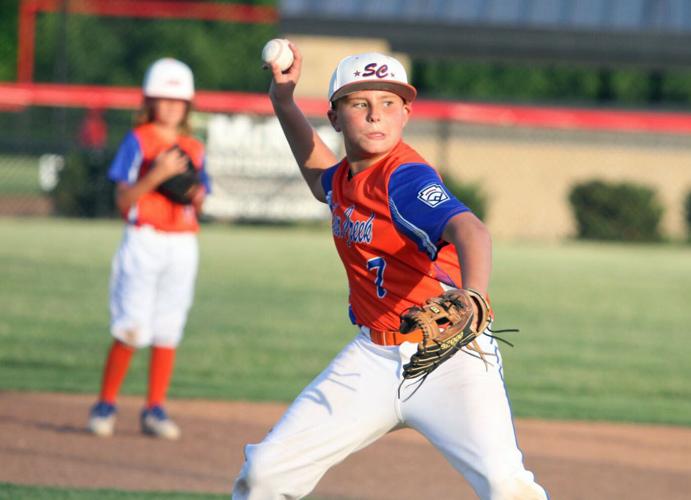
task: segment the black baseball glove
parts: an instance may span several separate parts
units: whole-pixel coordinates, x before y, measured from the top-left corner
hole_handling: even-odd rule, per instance
[[[165,196],[175,203],[187,205],[192,203],[192,199],[201,181],[197,171],[189,156],[176,145],[171,149],[177,149],[186,160],[187,167],[185,172],[181,173],[169,178],[157,186],[157,191]]]

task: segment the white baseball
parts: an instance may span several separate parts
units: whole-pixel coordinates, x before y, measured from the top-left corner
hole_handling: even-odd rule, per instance
[[[290,49],[288,40],[284,39],[273,39],[267,42],[262,51],[262,60],[268,65],[272,63],[276,63],[281,71],[287,71],[293,63],[294,58],[292,50]]]

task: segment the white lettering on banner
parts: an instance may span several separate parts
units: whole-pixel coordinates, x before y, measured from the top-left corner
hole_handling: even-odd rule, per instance
[[[265,118],[246,115],[204,115],[196,112],[193,118],[198,122],[206,117],[206,167],[211,179],[212,191],[205,203],[204,210],[206,214],[221,218],[247,218],[259,220],[306,220],[325,219],[330,215],[325,206],[316,202],[301,175],[279,123],[275,117]],[[317,127],[317,131],[326,144],[338,155],[341,147],[339,136],[329,125]]]

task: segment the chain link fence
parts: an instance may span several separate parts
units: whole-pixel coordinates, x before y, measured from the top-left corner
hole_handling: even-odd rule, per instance
[[[434,119],[420,120],[414,112],[405,134],[409,142],[450,178],[478,186],[487,196],[487,223],[495,236],[511,238],[562,238],[575,235],[575,225],[568,203],[568,193],[573,184],[593,179],[633,181],[656,189],[665,210],[662,222],[664,232],[675,237],[685,236],[683,201],[691,188],[691,144],[683,133],[633,133],[554,130],[502,125],[487,126]],[[70,12],[66,2],[45,0],[54,9],[35,13],[33,79],[40,84],[92,85],[138,87],[147,66],[161,56],[174,56],[188,63],[193,69],[198,89],[263,92],[268,87],[268,76],[257,63],[263,42],[277,34],[275,21],[238,22],[225,19],[165,19],[107,16]],[[121,140],[133,124],[133,107],[81,105],[58,106],[45,100],[40,106],[0,101],[0,185],[0,215],[60,215],[84,217],[114,217],[113,187],[106,179],[107,168]],[[195,113],[195,134],[209,144],[208,166],[216,189],[206,205],[209,214],[219,218],[250,219],[295,217],[313,219],[327,216],[310,198],[278,127],[272,119],[247,112],[217,116]],[[114,7],[120,4],[139,5],[129,0],[92,1],[83,4]],[[313,122],[327,135],[331,132],[324,119]],[[338,137],[330,138],[338,155]]]

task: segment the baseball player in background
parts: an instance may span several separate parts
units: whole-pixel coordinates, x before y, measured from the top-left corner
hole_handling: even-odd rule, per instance
[[[116,398],[129,366],[133,354],[137,348],[151,347],[147,401],[141,415],[141,428],[144,433],[167,439],[178,439],[180,429],[167,415],[163,406],[173,371],[176,349],[182,338],[188,312],[192,303],[198,264],[198,247],[196,234],[199,230],[198,217],[206,194],[210,191],[209,180],[204,168],[205,156],[203,144],[190,135],[188,118],[194,93],[193,74],[187,65],[174,59],[164,58],[153,63],[147,71],[143,85],[144,103],[135,128],[126,135],[112,163],[108,175],[116,185],[116,204],[126,222],[123,239],[113,259],[110,289],[111,333],[114,339],[106,360],[99,399],[91,409],[88,429],[99,437],[113,434],[116,414]],[[158,190],[161,184],[193,168],[198,181],[189,189],[187,202],[173,201]]]
[[[491,272],[491,239],[485,225],[446,189],[436,170],[402,140],[402,132],[409,119],[417,90],[408,83],[404,68],[397,59],[378,53],[355,54],[340,61],[331,79],[328,95],[331,106],[327,116],[335,130],[343,134],[346,156],[340,162],[324,144],[294,102],[293,91],[299,80],[302,58],[293,44],[294,64],[282,73],[276,64],[270,64],[273,76],[269,93],[275,111],[304,178],[314,196],[331,208],[333,238],[349,279],[349,317],[358,330],[356,336],[300,394],[262,442],[245,446],[245,462],[234,484],[234,499],[302,498],[310,492],[329,468],[391,431],[408,426],[422,433],[468,481],[480,498],[496,500],[544,500],[548,496],[524,467],[522,454],[517,445],[505,387],[499,350],[494,339],[484,334],[477,338],[487,363],[474,354],[459,352],[432,372],[422,385],[402,384],[402,366],[409,361],[421,338],[415,333],[399,334],[400,312],[454,287],[474,288],[486,296]]]

